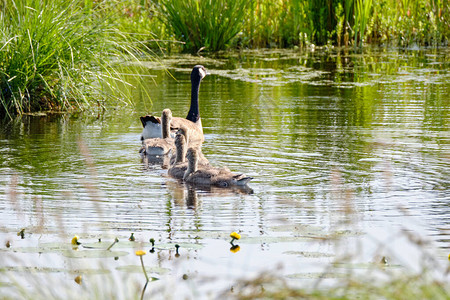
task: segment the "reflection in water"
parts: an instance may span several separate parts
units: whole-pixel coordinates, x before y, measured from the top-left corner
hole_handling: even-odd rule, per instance
[[[144,170],[150,170],[155,168],[156,167],[160,167],[163,169],[168,169],[170,165],[170,161],[171,153],[170,153],[166,155],[151,155],[145,154],[141,155],[142,161],[144,166]]]
[[[187,189],[186,204],[187,208],[191,209],[195,209],[197,205],[197,193],[193,187],[188,187]]]
[[[225,59],[192,58],[195,64],[178,59],[170,60],[173,78],[162,70],[149,70],[155,77],[156,86],[149,82],[153,107],[148,107],[149,101],[142,90],[135,89],[136,110],[109,111],[105,116],[67,115],[26,116],[1,125],[0,134],[0,223],[3,232],[18,232],[22,227],[32,234],[40,225],[49,235],[64,227],[72,237],[74,233],[107,234],[127,238],[131,231],[147,240],[152,236],[159,242],[194,242],[204,246],[206,250],[185,250],[180,260],[195,260],[195,264],[184,263],[188,271],[224,276],[233,265],[237,277],[245,272],[258,272],[279,262],[285,265],[284,274],[298,273],[300,269],[318,273],[317,262],[326,263],[330,258],[314,259],[287,254],[293,252],[338,254],[339,247],[361,249],[358,259],[372,261],[380,244],[388,244],[391,251],[397,250],[401,255],[387,255],[394,265],[404,257],[413,262],[417,255],[401,233],[406,228],[429,238],[445,251],[449,250],[449,166],[448,139],[450,79],[447,49],[404,52],[379,49],[364,53],[342,52],[303,53],[291,51],[242,52]],[[215,188],[199,189],[187,186],[167,177],[167,170],[139,159],[140,116],[170,107],[175,115],[183,115],[188,110],[190,85],[189,75],[192,65],[204,63],[211,74],[202,83],[200,105],[205,135],[203,151],[212,164],[254,177],[251,186],[254,190],[234,190]],[[229,253],[228,233],[238,230],[243,233],[240,252]],[[77,143],[80,139],[85,142],[96,172],[95,179]],[[338,236],[343,241],[336,246],[329,238]],[[164,265],[166,258],[158,252],[158,264]]]
[[[181,181],[172,179],[171,178],[166,181],[166,186],[171,195],[174,202],[177,206],[182,207],[186,206],[186,208],[195,210],[197,208],[198,200],[198,193],[203,193],[207,192],[215,197],[224,197],[237,195],[241,194],[244,195],[248,195],[253,193],[253,189],[247,186],[235,186],[227,188],[223,188],[211,186],[201,186],[182,183]]]

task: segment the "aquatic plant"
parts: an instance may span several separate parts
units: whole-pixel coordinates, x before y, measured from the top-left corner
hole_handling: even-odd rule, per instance
[[[79,241],[79,240],[78,236],[74,236],[71,241],[72,246],[73,245],[76,245],[77,246],[81,244]]]
[[[183,0],[162,0],[160,3],[160,11],[164,20],[168,22],[170,32],[177,39],[184,42],[183,51],[196,52],[203,49],[209,51],[216,51],[226,49],[230,42],[241,30],[243,20],[248,12],[247,8],[250,1],[246,0],[227,1],[223,0],[211,1]]]
[[[138,47],[132,42],[130,37],[118,31],[106,21],[108,17],[94,1],[42,0],[5,0],[0,3],[1,46],[0,51],[0,115],[13,115],[42,110],[58,110],[81,109],[93,106],[103,108],[105,101],[111,104],[115,102],[131,103],[131,98],[124,89],[120,90],[117,86],[127,84],[120,72],[117,62],[127,61],[131,58],[136,60],[142,44]]]
[[[232,239],[230,242],[232,245],[235,240],[239,240],[241,237],[241,235],[235,232],[232,232],[230,235],[230,236]]]
[[[311,44],[323,45],[329,44],[362,46],[364,44],[373,43],[377,44],[386,42],[404,46],[414,43],[421,45],[438,45],[448,43],[450,36],[450,3],[439,0],[411,0],[397,1],[383,0],[374,2],[370,0],[323,0],[319,1],[303,0],[281,1],[253,0],[236,43],[240,47],[282,47],[303,46]]]
[[[372,6],[372,0],[355,0],[355,4],[354,29],[353,28],[354,36],[354,41],[355,45],[358,44],[359,39],[359,45],[362,46],[364,37],[366,32],[367,25],[371,14]]]

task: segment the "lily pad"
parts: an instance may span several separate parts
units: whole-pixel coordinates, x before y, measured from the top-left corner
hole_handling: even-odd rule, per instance
[[[151,243],[147,242],[127,241],[120,241],[116,243],[110,248],[110,250],[119,249],[117,248],[124,249],[145,248],[150,247],[151,249]],[[113,241],[103,241],[101,242],[83,243],[79,246],[82,248],[91,249],[100,249],[105,250],[109,248],[113,243]]]
[[[54,273],[65,272],[77,274],[106,274],[111,272],[107,269],[66,269],[60,268],[38,267],[15,266],[10,266],[8,267],[4,267],[0,268],[0,273],[3,272],[15,272],[38,273]]]
[[[120,266],[116,268],[117,270],[130,273],[143,273],[143,271],[142,266],[138,265],[126,265],[124,266]],[[155,266],[153,267],[145,267],[146,272],[161,275],[166,274],[170,272],[170,269]]]
[[[199,231],[201,232],[196,232],[192,234],[195,237],[203,238],[203,239],[207,238],[214,239],[222,239],[229,238],[229,233],[222,232],[216,231]]]
[[[238,241],[239,243],[248,244],[275,243],[296,242],[298,242],[307,241],[311,239],[307,237],[283,236],[278,236],[280,237],[272,236],[259,236],[255,237],[250,237],[242,238]]]
[[[314,258],[333,257],[334,257],[334,255],[330,253],[317,252],[299,251],[287,251],[283,253],[285,254],[296,255],[305,257]]]
[[[348,275],[344,273],[295,273],[297,274],[292,274],[286,275],[287,278],[294,279],[311,279],[328,278],[332,279],[343,278],[344,278]]]
[[[4,267],[0,268],[0,272],[16,272],[37,273],[50,273],[67,272],[67,270],[66,269],[58,268],[40,267],[36,267],[16,266],[10,266],[8,267]]]
[[[109,274],[110,272],[110,270],[105,268],[101,268],[97,269],[73,269],[67,270],[71,273],[76,274],[91,274],[89,275],[96,274]]]
[[[62,253],[65,257],[74,258],[99,258],[116,257],[125,256],[129,254],[129,252],[124,251],[120,251],[98,250],[84,250],[80,251],[70,250],[69,251],[65,251]]]
[[[200,249],[204,247],[204,245],[200,244],[188,243],[166,243],[164,244],[155,244],[155,248],[157,249],[164,250],[175,250],[175,245],[178,244],[180,247],[180,249],[187,249],[191,250]]]
[[[377,262],[365,262],[361,263],[335,263],[332,265],[336,268],[355,269],[370,269],[377,268],[381,269],[392,268],[402,268],[402,266],[397,264],[384,264]]]
[[[324,236],[324,238],[331,239],[335,239],[343,237],[352,237],[364,235],[364,233],[359,231],[343,230],[339,230],[341,231],[336,231],[332,232],[329,234]]]
[[[296,224],[290,224],[286,225],[279,225],[271,227],[270,230],[276,232],[284,232],[301,233],[305,233],[303,234],[309,233],[313,233],[317,234],[320,233],[324,233],[323,229],[321,227],[308,225]]]
[[[73,249],[72,245],[68,244],[67,245],[63,244],[58,244],[54,243],[56,244],[50,244],[40,245],[36,247],[19,247],[10,249],[14,252],[29,253],[54,253],[58,252],[67,251]]]

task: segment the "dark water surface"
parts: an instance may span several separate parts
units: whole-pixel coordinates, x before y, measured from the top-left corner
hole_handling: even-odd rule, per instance
[[[112,273],[128,274],[121,267],[129,265],[141,266],[132,248],[150,249],[148,238],[155,238],[157,243],[180,243],[180,256],[176,258],[173,246],[145,255],[146,265],[164,267],[168,273],[155,272],[154,276],[164,279],[151,284],[194,297],[217,295],[230,289],[236,279],[253,277],[264,272],[283,277],[295,284],[301,285],[320,276],[330,262],[348,260],[354,265],[329,272],[339,274],[356,269],[355,264],[369,265],[385,255],[392,266],[420,272],[424,252],[430,250],[436,260],[445,263],[450,249],[450,151],[449,147],[450,49],[409,51],[380,49],[362,52],[319,52],[302,54],[292,51],[247,52],[230,54],[225,58],[175,57],[162,60],[172,75],[164,71],[159,64],[149,62],[149,74],[141,80],[150,90],[150,100],[142,88],[134,88],[136,108],[110,109],[99,118],[85,115],[26,116],[13,122],[3,123],[0,132],[0,247],[20,261],[0,259],[1,267],[19,265],[60,268],[97,263],[93,258],[68,258],[55,251],[35,257],[19,247],[35,247],[44,242],[69,243],[73,235],[79,235],[81,240],[93,242],[99,238],[110,243],[116,237],[125,242],[133,231],[137,241],[148,244],[121,248],[130,253],[120,259],[102,258]],[[255,177],[250,183],[253,193],[219,189],[209,191],[189,189],[166,175],[166,171],[157,166],[144,167],[138,154],[141,128],[139,116],[149,113],[160,114],[163,108],[171,108],[174,116],[185,116],[189,108],[190,83],[189,74],[194,64],[203,64],[210,73],[202,82],[200,93],[200,107],[205,136],[203,151],[212,164]],[[233,230],[242,233],[239,252],[230,252],[229,235]],[[22,228],[26,228],[27,236],[23,241],[15,235]],[[144,279],[138,268],[134,274],[140,281]],[[4,248],[6,241],[11,241],[11,249]],[[189,280],[181,280],[183,273],[189,276]],[[71,283],[73,275],[66,278]]]

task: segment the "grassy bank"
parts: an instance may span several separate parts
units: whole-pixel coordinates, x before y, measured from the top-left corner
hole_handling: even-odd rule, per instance
[[[111,22],[111,10],[93,1],[43,0],[29,0],[25,1],[5,0],[0,3],[0,26],[1,34],[0,63],[0,114],[9,116],[43,110],[66,110],[102,107],[107,100],[110,105],[117,101],[129,103],[131,99],[123,89],[117,87],[124,84],[124,78],[118,70],[119,62],[134,60],[143,53],[145,46],[132,37],[119,31]]]
[[[159,6],[162,20],[168,23],[168,34],[172,34],[176,39],[186,42],[183,51],[197,51],[202,47],[212,51],[225,49],[229,47],[286,47],[314,45],[361,46],[365,44],[382,44],[400,46],[422,45],[433,46],[448,44],[450,36],[450,2],[440,0],[404,0],[400,1],[388,0],[375,1],[371,0],[287,0],[241,0],[233,2],[234,8],[225,1],[216,1],[214,6],[206,5],[209,1],[186,0],[188,1],[161,1]],[[228,35],[220,46],[210,41],[225,32],[220,26],[226,27]],[[229,38],[233,33],[235,38]]]

